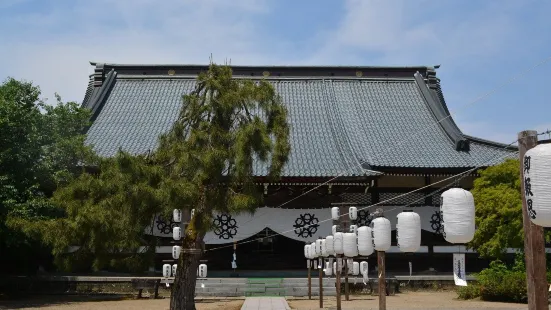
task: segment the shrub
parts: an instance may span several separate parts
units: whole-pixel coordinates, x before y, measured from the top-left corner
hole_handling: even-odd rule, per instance
[[[459,287],[457,291],[459,300],[460,299],[464,299],[464,300],[477,298],[480,297],[480,287],[477,282],[466,286]]]

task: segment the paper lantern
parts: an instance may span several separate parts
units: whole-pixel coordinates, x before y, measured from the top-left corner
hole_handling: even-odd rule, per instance
[[[336,221],[337,220],[339,220],[340,216],[340,214],[339,207],[332,207],[331,209],[331,213],[332,219]]]
[[[179,259],[181,251],[181,247],[179,246],[173,246],[172,249],[172,255],[173,259]]]
[[[173,230],[173,239],[176,240],[180,240],[181,238],[181,228],[179,227],[174,227]]]
[[[358,256],[357,240],[356,235],[355,233],[344,233],[343,251],[344,253],[343,254],[347,257],[353,257]]]
[[[338,269],[339,266],[340,268],[339,272],[342,272],[344,267],[342,263],[338,264],[339,263],[335,262],[333,264],[333,270],[335,273],[335,275]]]
[[[397,217],[396,231],[397,239],[398,246],[402,252],[416,252],[420,248],[421,242],[421,220],[419,214],[409,211],[405,211],[398,214]]]
[[[193,218],[195,211],[195,209],[192,209],[190,213],[190,217]]]
[[[318,254],[316,250],[316,242],[314,242],[310,244],[310,247],[312,258],[313,259],[318,257]]]
[[[323,239],[318,239],[315,241],[316,247],[316,251],[317,257],[321,257],[323,256],[322,249],[322,243]]]
[[[383,217],[379,217],[372,220],[372,224],[373,226],[372,231],[374,247],[375,251],[386,251],[390,249],[391,245],[391,225],[389,220]]]
[[[360,272],[362,275],[368,273],[368,262],[364,261],[362,261],[362,263],[361,261],[359,265],[360,269]]]
[[[333,268],[332,267],[334,266],[331,266],[332,264],[328,262],[327,263],[326,261],[325,266],[324,272],[326,276],[331,276],[333,272],[332,273]]]
[[[306,259],[310,259],[309,250],[309,246],[307,243],[304,247],[304,255]]]
[[[344,254],[344,242],[343,237],[344,234],[340,232],[336,232],[334,236],[334,250],[336,254]]]
[[[174,264],[173,266],[172,264],[172,276],[175,277],[176,277],[177,265],[178,264]]]
[[[475,207],[473,195],[469,191],[459,188],[452,188],[441,194],[442,201],[441,210],[443,219],[442,223],[444,230],[444,236],[445,240],[451,243],[468,243],[473,239],[475,231]]]
[[[540,144],[526,152],[523,162],[524,175],[525,197],[529,218],[535,224],[544,227],[551,227],[551,144]]]
[[[173,212],[173,221],[175,222],[179,222],[177,223],[181,222],[182,218],[182,211],[179,209],[174,209]]]
[[[355,275],[359,275],[360,271],[359,263],[357,262],[353,262],[352,274]]]
[[[332,236],[333,234],[334,236],[337,231],[337,225],[332,225]]]
[[[334,237],[331,235],[332,236],[328,236],[325,238],[326,242],[327,243],[325,243],[328,256],[333,256],[335,255],[334,244]]]
[[[347,259],[346,261],[347,269],[349,274],[352,274],[353,270],[353,263],[354,263],[353,259]]]
[[[326,239],[322,239],[321,246],[321,255],[324,257],[329,257],[329,254],[327,248],[327,241]]]
[[[206,278],[207,276],[207,265],[205,264],[200,264],[199,267],[199,277],[202,278]]]
[[[171,275],[171,270],[172,268],[170,264],[164,264],[163,267],[163,277],[170,277]]]
[[[356,225],[351,225],[350,228],[350,232],[356,234],[357,234],[357,232],[358,226]]]
[[[350,207],[349,210],[349,217],[351,220],[355,220],[357,219],[358,211],[356,207]]]
[[[372,237],[372,231],[371,227],[363,226],[359,228],[358,227],[357,236],[358,248],[358,252],[360,256],[367,256],[371,255],[374,251]]]

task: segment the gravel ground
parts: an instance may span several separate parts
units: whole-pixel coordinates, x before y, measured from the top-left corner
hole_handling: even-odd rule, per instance
[[[62,310],[71,310],[75,309],[84,310],[121,310],[138,309],[165,310],[169,309],[170,299],[167,298],[163,299],[118,300],[98,300],[98,298],[78,298],[78,301],[73,298],[59,298],[55,299],[50,297],[50,298],[11,301],[7,302],[0,301],[0,309],[33,309]],[[245,299],[207,299],[195,301],[197,310],[240,310]]]
[[[501,309],[513,310],[528,309],[527,304],[515,304],[507,303],[487,302],[472,300],[466,301],[456,299],[458,295],[454,292],[406,292],[391,296],[387,296],[386,301],[388,310],[405,309],[428,309],[451,310],[459,310],[472,309],[483,310],[490,309],[494,310]],[[350,301],[344,301],[343,295],[341,305],[343,310],[365,310],[378,310],[378,296],[367,296],[350,296]],[[301,298],[297,299],[288,298],[288,302],[292,309],[301,310],[319,309],[319,298],[310,300]],[[336,301],[333,296],[332,298],[324,298],[324,309],[336,309]]]
[[[79,309],[86,310],[90,309],[115,310],[140,309],[162,310],[169,309],[169,299],[114,300],[104,297],[76,297],[65,296],[61,297],[52,297],[40,299],[32,299],[12,301],[0,301],[0,309],[39,309],[52,310],[56,309],[63,310]],[[457,310],[473,309],[482,310],[512,309],[516,310],[527,309],[527,305],[523,304],[500,303],[494,302],[470,301],[456,300],[456,292],[407,292],[387,297],[387,310],[406,309],[424,309]],[[229,298],[221,300],[212,298],[197,300],[197,310],[239,310],[243,303],[243,299]],[[378,296],[351,296],[351,301],[342,301],[342,310],[348,310],[356,309],[361,310],[378,309]],[[288,302],[292,309],[300,310],[319,309],[319,301],[314,296],[312,300],[289,297]],[[335,297],[324,298],[324,309],[335,309],[336,305]]]

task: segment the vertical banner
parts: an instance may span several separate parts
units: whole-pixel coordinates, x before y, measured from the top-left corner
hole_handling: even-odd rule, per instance
[[[466,276],[465,261],[465,254],[454,253],[453,256],[453,261],[454,279],[455,285],[460,286],[467,286]]]

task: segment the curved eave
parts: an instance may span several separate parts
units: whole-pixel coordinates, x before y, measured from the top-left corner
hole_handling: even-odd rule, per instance
[[[463,134],[464,137],[469,140],[478,143],[498,148],[506,149],[512,151],[518,151],[518,146],[513,145],[509,145],[504,143],[497,142],[484,139],[468,135]]]

